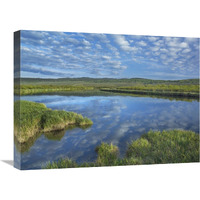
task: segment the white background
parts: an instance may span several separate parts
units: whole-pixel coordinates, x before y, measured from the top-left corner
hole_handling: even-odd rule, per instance
[[[98,1],[92,0],[79,0],[65,1],[58,0],[54,1],[50,0],[25,0],[8,0],[0,2],[0,25],[1,29],[0,36],[0,88],[1,93],[0,102],[0,121],[1,125],[0,154],[0,199],[35,199],[94,199],[119,199],[123,200],[134,199],[193,199],[199,199],[200,164],[194,164],[153,165],[145,166],[116,167],[100,168],[69,169],[57,170],[42,170],[20,171],[13,168],[13,167],[7,163],[13,159],[13,60],[13,32],[19,29],[61,31],[107,33],[135,34],[142,35],[177,36],[200,37],[200,26],[199,22],[200,16],[198,0],[169,0],[165,1],[157,0],[141,0],[137,1],[129,0],[102,0]]]

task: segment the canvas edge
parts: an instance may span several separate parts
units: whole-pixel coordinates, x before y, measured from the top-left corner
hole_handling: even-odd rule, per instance
[[[20,35],[21,37],[21,32],[20,30],[13,32],[14,42],[14,51],[13,49],[14,57],[14,91],[14,103],[16,100],[20,100],[20,77],[21,59],[21,50],[20,46],[21,40]],[[16,151],[17,151],[14,144],[13,146],[14,150],[13,154],[14,152],[13,158],[14,156],[14,163],[13,167],[18,168],[16,169],[21,169],[21,156],[20,154],[17,158]],[[13,128],[13,143],[15,142],[14,130]],[[14,107],[14,111],[16,109],[20,110],[20,106],[17,108]],[[14,112],[13,114],[13,119],[14,117]],[[21,112],[16,112],[19,113]],[[19,115],[18,117],[20,117]],[[13,121],[15,121],[14,119]]]

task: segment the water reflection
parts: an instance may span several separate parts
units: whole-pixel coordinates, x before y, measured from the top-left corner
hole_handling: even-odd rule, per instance
[[[94,124],[84,130],[77,127],[69,129],[60,133],[43,134],[38,138],[37,138],[29,149],[21,154],[22,164],[22,168],[26,169],[35,168],[39,168],[47,162],[57,160],[62,157],[68,157],[80,162],[94,161],[97,155],[93,149],[102,142],[111,142],[119,147],[121,156],[123,156],[127,147],[127,144],[132,140],[138,138],[142,134],[150,130],[179,129],[193,130],[198,133],[199,131],[199,102],[197,101],[188,102],[182,101],[144,97],[120,96],[89,96],[85,97],[75,96],[43,95],[41,96],[25,96],[21,99],[45,103],[47,107],[54,109],[58,109],[77,112],[91,119]]]
[[[14,140],[15,146],[18,152],[23,153],[28,152],[38,138],[41,137],[42,134],[44,134],[45,138],[49,139],[47,140],[59,141],[63,138],[66,133],[71,130],[78,127],[83,130],[85,130],[92,126],[90,125],[79,126],[73,125],[69,125],[68,127],[63,130],[59,130],[47,132],[44,133],[40,132],[35,135],[34,136],[34,137],[29,138],[29,140],[27,142],[20,144],[15,137]]]
[[[37,139],[41,136],[42,133],[41,132],[35,135],[35,136],[31,138],[25,143],[20,144],[17,140],[15,136],[14,141],[14,142],[16,150],[19,152],[23,153],[29,151],[30,147],[33,146],[33,145]]]

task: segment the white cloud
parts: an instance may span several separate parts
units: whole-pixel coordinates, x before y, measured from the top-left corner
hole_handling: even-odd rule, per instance
[[[176,53],[182,50],[181,48],[173,47],[168,49],[170,50],[168,51],[173,52],[175,52]]]
[[[166,37],[165,38],[166,44],[171,47],[178,47],[180,44],[180,38]]]
[[[150,52],[146,52],[145,55],[148,55],[146,56],[150,55]]]
[[[127,66],[121,66],[122,71],[123,70],[127,69]]]
[[[112,58],[109,56],[104,55],[106,56],[103,56],[101,57],[107,60],[110,60]]]
[[[164,41],[160,40],[153,43],[153,44],[157,46],[162,46],[163,42]]]
[[[168,50],[164,48],[162,48],[159,50],[163,53],[168,53]]]
[[[83,40],[83,44],[87,46],[91,45],[90,44],[90,42],[84,39]]]
[[[106,34],[100,34],[92,33],[90,34],[84,34],[84,37],[88,37],[86,38],[91,41],[97,41],[95,42],[99,41],[101,43],[105,43],[106,44],[110,43],[109,39],[107,38]]]
[[[167,62],[169,62],[169,63],[174,61],[174,58],[169,58],[168,57]]]
[[[186,53],[188,53],[192,51],[188,48],[186,49],[185,49],[181,52],[185,54]]]
[[[189,45],[185,42],[182,42],[182,44],[181,42],[179,46],[183,48],[187,48],[188,46]]]
[[[165,41],[167,41],[167,42],[172,40],[172,38],[170,37],[164,37]]]
[[[59,42],[55,40],[54,39],[53,44],[59,45],[57,44],[60,44],[60,42]]]
[[[170,41],[168,44],[168,46],[173,47],[177,47],[177,43],[174,41]]]
[[[160,52],[158,51],[153,54],[157,56],[160,55]]]
[[[189,68],[197,71],[197,65],[199,45],[198,39],[194,38],[181,38],[165,37],[143,36],[138,37],[134,36],[120,35],[115,35],[111,36],[104,34],[77,34],[63,33],[59,34],[59,32],[54,33],[50,33],[31,34],[27,33],[27,35],[22,34],[22,40],[21,51],[23,58],[22,62],[30,65],[43,66],[44,70],[37,69],[46,76],[53,76],[53,71],[48,69],[56,68],[65,70],[70,73],[74,70],[79,70],[80,74],[87,74],[95,77],[99,75],[102,76],[114,76],[118,74],[120,75],[122,71],[127,69],[133,60],[139,64],[145,64],[142,66],[151,66],[159,65],[158,68],[173,69],[179,70],[185,68],[188,72]],[[36,69],[34,68],[28,70],[31,73],[36,73]],[[61,76],[58,71],[56,71],[57,77]]]
[[[149,41],[153,42],[157,40],[158,38],[153,36],[149,36],[148,39]]]
[[[151,50],[154,51],[158,51],[159,49],[159,47],[155,46],[157,47],[151,47]]]
[[[102,49],[101,45],[100,44],[96,44],[97,49]]]
[[[31,49],[24,46],[22,46],[21,49],[23,51],[29,51],[30,53]]]
[[[114,36],[117,43],[121,48],[122,49],[125,51],[137,51],[138,48],[130,46],[129,42],[126,40],[124,36],[118,35],[116,35]]]
[[[164,54],[163,54],[159,57],[164,60],[168,57]]]
[[[143,41],[141,41],[137,43],[139,44],[137,45],[143,46],[147,46],[147,43]]]
[[[70,44],[68,43],[74,44],[78,44],[80,42],[78,40],[74,38],[66,37],[65,39],[66,43],[67,43]]]
[[[170,55],[174,58],[177,58],[178,56],[176,52],[174,51],[170,51],[169,54]]]
[[[167,42],[167,44],[169,47],[176,48],[188,48],[189,46],[187,42],[181,42],[181,38],[168,38],[164,40],[168,41]]]
[[[185,38],[185,41],[191,43],[198,42],[198,38],[191,38],[187,37],[189,38]]]
[[[153,58],[148,59],[154,62],[157,62],[158,60],[154,58]]]
[[[115,57],[119,59],[121,58],[120,55],[121,54],[117,51],[115,52],[114,53]]]
[[[116,35],[115,38],[116,42],[121,46],[124,47],[125,46],[129,46],[129,42],[126,40],[124,36]]]

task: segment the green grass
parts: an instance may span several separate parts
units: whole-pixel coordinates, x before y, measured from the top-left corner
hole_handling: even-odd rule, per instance
[[[199,85],[191,85],[193,84],[187,85],[179,85],[159,84],[155,85],[149,84],[145,84],[147,85],[141,85],[125,87],[119,87],[116,89],[134,90],[138,90],[153,91],[157,91],[164,92],[162,91],[175,92],[191,92],[198,93],[199,91]]]
[[[95,151],[97,152],[98,156],[96,162],[97,165],[100,166],[107,166],[116,165],[117,160],[119,153],[118,147],[112,144],[112,143],[110,144],[102,143],[100,146],[96,147]]]
[[[74,161],[68,158],[64,159],[61,159],[57,162],[49,162],[44,168],[50,169],[51,168],[59,168],[82,167],[87,167],[110,166],[130,165],[147,164],[155,164],[174,163],[178,163],[199,162],[199,135],[191,131],[177,130],[170,130],[168,131],[151,131],[141,136],[138,140],[133,141],[129,144],[124,158],[119,158],[119,152],[118,147],[112,144],[103,143],[94,150],[98,153],[96,161],[94,162],[78,164]]]
[[[199,162],[199,135],[191,131],[172,130],[170,131],[165,131],[161,132],[157,131],[156,132],[150,131],[139,139],[134,141],[130,144],[126,153],[126,158],[138,158],[142,160],[142,164],[148,164],[171,163],[176,163]]]
[[[91,125],[92,123],[93,122],[89,119],[85,117],[85,118],[81,115],[73,112],[69,112],[57,110],[52,110],[46,107],[44,104],[27,101],[21,101],[23,100],[19,101],[14,102],[14,133],[16,138],[19,143],[23,143],[26,142],[37,133],[40,132],[47,132],[55,130],[60,130],[64,129],[68,126],[73,124],[79,126]]]
[[[67,158],[68,159],[60,159],[59,161],[55,162],[50,162],[44,167],[47,169],[51,169],[66,168],[73,168],[78,167],[77,163]]]
[[[21,85],[20,87],[16,85],[14,89],[14,93],[18,95],[22,95],[39,94],[49,93],[62,92],[80,91],[88,90],[92,90],[95,88],[91,87],[82,86],[60,85]]]
[[[95,91],[95,94],[99,90],[110,92],[126,93],[146,95],[161,95],[165,96],[188,97],[192,97],[199,98],[199,79],[175,80],[176,81],[164,80],[154,80],[138,78],[126,79],[120,79],[104,78],[100,79],[86,78],[75,78],[53,79],[35,79],[23,78],[19,80],[15,79],[15,84],[14,93],[17,95],[24,95],[54,93],[67,92],[65,93],[76,92],[91,91]]]
[[[113,88],[102,88],[101,90],[103,91],[120,93],[137,94],[146,95],[144,94],[151,95],[170,96],[181,97],[191,97],[198,98],[199,96],[199,85],[173,85],[165,84],[167,85],[161,84],[153,85],[148,84],[146,85],[141,85],[129,86]]]

